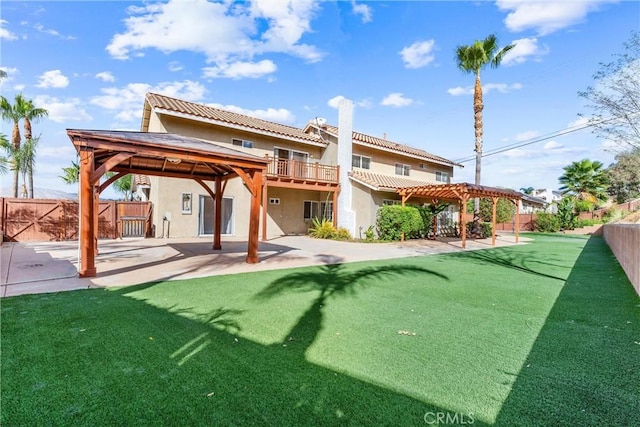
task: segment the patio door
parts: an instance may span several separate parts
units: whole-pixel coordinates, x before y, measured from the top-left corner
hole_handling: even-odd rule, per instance
[[[214,199],[209,196],[201,195],[199,203],[200,207],[199,212],[199,236],[208,236],[213,235],[214,231],[215,218]],[[223,197],[222,202],[221,235],[233,235],[233,198],[227,197]]]

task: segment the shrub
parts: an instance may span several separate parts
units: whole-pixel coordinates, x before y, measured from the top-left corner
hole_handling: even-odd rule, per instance
[[[369,241],[373,241],[375,237],[374,232],[374,226],[372,225],[370,225],[365,232],[365,240],[371,242]]]
[[[602,221],[605,223],[614,222],[623,218],[631,213],[631,212],[625,210],[621,210],[614,206],[606,210],[602,217]]]
[[[414,207],[395,205],[381,207],[378,213],[377,224],[378,234],[381,240],[400,240],[403,234],[405,238],[419,237],[424,227],[424,223],[418,209]]]
[[[536,231],[543,232],[556,232],[560,230],[560,222],[556,215],[549,213],[541,212],[536,215],[535,223],[535,227]]]
[[[316,217],[312,219],[312,225],[309,229],[309,236],[322,239],[331,239],[335,237],[336,231],[334,227],[332,222],[324,218],[321,220]]]
[[[576,227],[579,228],[591,226],[598,224],[602,224],[602,221],[598,219],[582,219],[577,221]]]
[[[557,218],[561,229],[574,229],[576,225],[578,217],[576,211],[577,201],[570,197],[564,197],[558,205],[557,210]]]
[[[492,224],[488,222],[479,222],[481,234],[482,234],[481,238],[487,238],[492,236]],[[466,225],[467,233],[467,237],[472,231],[473,225],[473,221],[469,221]]]
[[[348,240],[346,241],[352,240],[352,237],[350,233],[347,229],[343,227],[338,227],[335,231],[333,238],[337,240]]]

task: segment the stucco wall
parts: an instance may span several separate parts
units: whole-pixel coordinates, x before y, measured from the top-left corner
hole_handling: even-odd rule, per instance
[[[604,227],[604,238],[624,270],[639,296],[640,294],[640,224],[606,224]]]

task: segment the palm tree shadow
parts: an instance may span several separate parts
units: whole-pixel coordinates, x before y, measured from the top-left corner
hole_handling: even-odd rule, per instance
[[[283,342],[278,344],[287,348],[303,357],[306,351],[313,343],[323,328],[323,309],[331,298],[338,297],[355,296],[358,291],[371,285],[374,279],[397,278],[410,274],[421,274],[430,275],[449,281],[448,276],[432,270],[415,266],[387,265],[375,267],[369,267],[355,270],[346,268],[344,264],[326,264],[321,267],[292,273],[274,281],[256,295],[255,298],[264,300],[274,298],[280,295],[295,292],[317,292],[318,295],[310,306],[287,334]]]

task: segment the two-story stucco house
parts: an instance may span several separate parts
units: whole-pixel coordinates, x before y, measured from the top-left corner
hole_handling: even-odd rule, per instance
[[[269,158],[262,191],[261,233],[263,240],[289,234],[305,234],[314,217],[337,218],[337,225],[346,228],[356,237],[376,221],[377,212],[381,205],[398,202],[397,188],[451,182],[455,162],[399,143],[352,131],[352,103],[346,99],[340,107],[338,126],[328,125],[324,119],[313,119],[303,128],[293,127],[149,92],[145,99],[141,130],[147,132],[168,132],[196,138],[257,156]],[[186,237],[211,235],[213,231],[213,199],[198,183],[187,180],[153,176],[134,180],[142,185],[139,194],[153,202],[157,237]],[[248,234],[250,196],[240,179],[230,179],[224,189],[221,214],[223,234],[246,238]]]

